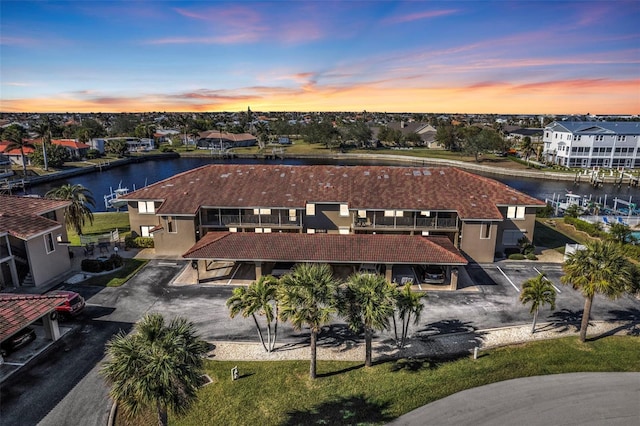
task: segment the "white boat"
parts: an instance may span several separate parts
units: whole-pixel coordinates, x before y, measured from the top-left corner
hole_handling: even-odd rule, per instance
[[[557,216],[560,212],[564,212],[570,207],[574,205],[578,207],[580,211],[588,209],[591,203],[591,196],[583,196],[567,192],[562,199],[560,195],[553,194],[553,198],[544,200],[554,209]]]
[[[110,194],[104,195],[105,207],[107,210],[112,209],[118,210],[123,207],[126,207],[128,201],[119,198],[129,193],[129,189],[125,187],[122,187],[120,183],[117,189],[110,188]]]

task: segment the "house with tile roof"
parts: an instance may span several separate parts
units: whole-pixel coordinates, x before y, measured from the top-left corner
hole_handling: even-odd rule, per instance
[[[225,149],[231,147],[243,147],[256,145],[257,141],[256,137],[248,133],[237,134],[214,130],[210,131],[201,132],[197,141],[196,144],[199,148],[221,148]]]
[[[622,167],[640,169],[640,122],[571,121],[556,121],[545,127],[543,137],[544,149],[542,155],[545,161],[568,167],[587,168],[599,167],[606,168],[617,168]]]
[[[454,168],[367,166],[299,166],[215,164],[185,172],[126,195],[131,229],[140,235],[153,237],[157,254],[203,261],[210,260],[255,262],[257,276],[261,275],[266,264],[276,262],[323,262],[353,265],[372,263],[392,266],[397,264],[440,265],[450,272],[469,261],[493,263],[495,252],[518,245],[518,240],[525,236],[532,241],[536,210],[546,204],[494,180]]]
[[[11,141],[0,141],[0,154],[6,157],[13,164],[22,166],[22,154],[20,150],[16,148],[10,149]],[[26,145],[23,149],[25,161],[26,165],[31,165],[30,156],[34,151],[34,148]]]
[[[39,198],[0,195],[0,288],[27,286],[42,287],[60,280],[68,274],[71,268],[64,210],[71,202]]]

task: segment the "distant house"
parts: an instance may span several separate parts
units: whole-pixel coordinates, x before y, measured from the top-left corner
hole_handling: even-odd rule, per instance
[[[73,139],[55,139],[50,142],[54,145],[61,146],[67,150],[71,158],[85,158],[91,146]]]
[[[256,137],[247,133],[236,134],[214,130],[212,131],[201,132],[199,138],[196,142],[196,145],[200,148],[220,148],[243,147],[252,146],[256,145],[257,141]]]
[[[30,286],[41,287],[61,279],[71,270],[71,263],[67,243],[68,239],[65,224],[64,208],[71,202],[39,198],[0,195],[0,287],[4,288],[9,287]]]
[[[437,130],[428,123],[420,122],[409,122],[401,121],[399,122],[390,122],[387,126],[392,129],[398,130],[405,136],[411,133],[416,133],[421,137],[422,145],[431,148],[441,147],[436,140],[436,136]]]
[[[20,150],[15,148],[10,150],[8,148],[12,142],[8,141],[0,141],[0,154],[1,154],[8,158],[11,163],[17,165],[22,166],[22,154]],[[29,156],[34,152],[34,148],[30,147],[24,147],[23,150],[26,165],[31,165],[31,161]]]
[[[615,168],[621,167],[634,168],[640,168],[640,122],[585,122],[557,121],[545,126],[543,140],[544,146],[543,157],[547,161],[564,166],[590,168],[594,167]]]
[[[512,140],[523,140],[526,136],[530,137],[533,143],[538,143],[542,142],[543,132],[543,128],[516,128],[507,130],[505,127],[504,133],[506,138]]]
[[[13,175],[13,172],[11,168],[11,161],[8,156],[4,155],[5,154],[0,154],[0,179],[5,178],[6,178]]]

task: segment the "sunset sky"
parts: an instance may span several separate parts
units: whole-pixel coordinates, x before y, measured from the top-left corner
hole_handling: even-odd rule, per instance
[[[30,1],[2,0],[0,4],[0,112],[104,112],[195,111],[291,111],[455,112],[529,114],[640,114],[640,1],[462,1],[440,2],[414,1],[320,1],[234,2],[200,1]]]

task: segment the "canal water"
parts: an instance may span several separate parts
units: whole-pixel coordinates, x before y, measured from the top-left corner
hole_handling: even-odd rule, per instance
[[[28,193],[32,194],[43,195],[49,190],[64,184],[82,184],[90,190],[94,197],[96,204],[94,211],[106,211],[104,196],[119,186],[125,187],[131,190],[140,188],[167,178],[179,173],[208,164],[232,163],[237,164],[273,164],[296,165],[320,164],[341,165],[400,165],[396,163],[388,163],[378,160],[367,160],[307,159],[284,159],[284,160],[190,158],[177,158],[161,160],[152,160],[144,162],[128,164],[99,172],[92,173],[32,186],[28,188]],[[628,201],[631,196],[633,202],[640,202],[640,188],[630,188],[625,185],[620,186],[610,185],[595,189],[587,182],[578,184],[568,181],[545,181],[545,180],[484,174],[532,196],[542,200],[551,199],[554,194],[563,196],[570,191],[575,194],[591,196],[596,201],[607,199],[607,204],[611,206],[615,197]]]

